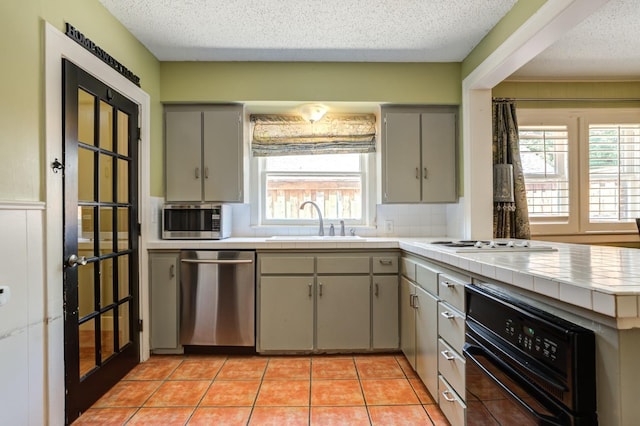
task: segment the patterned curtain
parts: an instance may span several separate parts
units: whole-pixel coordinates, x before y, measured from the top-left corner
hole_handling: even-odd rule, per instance
[[[494,175],[494,209],[493,232],[494,238],[530,239],[530,230],[524,177],[520,155],[518,128],[515,102],[511,100],[496,99],[493,103],[492,117],[493,121],[493,153]]]
[[[374,114],[326,114],[321,120],[311,123],[296,115],[253,114],[249,117],[252,125],[252,152],[254,156],[297,155],[349,153],[364,153],[375,152],[376,134],[375,124],[376,120]]]

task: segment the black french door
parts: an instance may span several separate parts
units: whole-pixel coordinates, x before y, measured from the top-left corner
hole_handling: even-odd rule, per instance
[[[139,362],[138,261],[138,142],[138,105],[68,61],[63,60],[63,145],[64,183],[63,187],[64,335],[66,423],[71,423]]]

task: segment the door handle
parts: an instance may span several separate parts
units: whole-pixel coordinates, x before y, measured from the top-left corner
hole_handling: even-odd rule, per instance
[[[442,394],[445,400],[449,402],[455,402],[456,400],[456,398],[452,396],[452,394],[447,390],[446,390],[442,392]]]
[[[444,312],[442,312],[441,315],[445,318],[449,320],[456,318],[456,315],[450,312],[446,311]]]
[[[83,266],[87,264],[87,260],[85,256],[81,256],[79,257],[75,254],[71,254],[67,260],[66,264],[68,267]]]
[[[170,266],[169,272],[170,274],[170,278],[174,278],[175,276],[175,265],[173,264],[171,265]]]
[[[379,294],[379,284],[377,283],[375,283],[375,290],[374,295],[377,297]]]
[[[312,283],[308,283],[308,296],[311,297],[312,297],[312,287],[313,287]]]
[[[321,283],[319,283],[319,296],[322,297],[323,293],[323,284]]]
[[[418,179],[420,178],[419,173],[420,175],[419,169],[420,168],[416,167],[416,172],[415,176],[417,180]]]
[[[428,178],[427,169],[425,166],[424,169],[423,178],[426,180]]]
[[[204,172],[204,178],[207,179],[209,178],[208,167],[205,167]]]
[[[441,351],[441,354],[446,360],[451,361],[455,360],[456,357],[449,352],[448,350],[443,350],[445,351]]]
[[[200,169],[201,168],[197,167],[195,169],[195,179],[199,179],[200,177]]]

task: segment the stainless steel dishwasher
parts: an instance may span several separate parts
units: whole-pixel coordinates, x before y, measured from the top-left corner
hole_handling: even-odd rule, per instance
[[[180,323],[180,340],[182,345],[217,346],[255,346],[255,251],[228,251],[181,251],[181,268],[180,291],[181,298]]]

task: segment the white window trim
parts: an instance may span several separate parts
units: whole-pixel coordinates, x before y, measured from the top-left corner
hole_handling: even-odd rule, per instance
[[[315,228],[317,227],[317,220],[265,220],[264,215],[264,194],[266,175],[264,169],[264,157],[254,157],[252,156],[250,160],[250,195],[251,227],[289,226]],[[376,192],[375,187],[376,177],[376,170],[375,153],[369,154],[361,154],[361,163],[363,179],[362,184],[363,203],[362,210],[362,221],[345,220],[345,225],[352,227],[369,227],[374,226],[376,206],[375,203]],[[328,222],[325,226],[329,226]]]
[[[530,218],[531,235],[603,234],[608,233],[637,233],[636,222],[624,223],[589,223],[589,216],[588,133],[588,127],[590,123],[624,123],[635,122],[640,123],[640,109],[619,108],[611,109],[573,109],[559,108],[547,109],[517,108],[518,125],[526,126],[545,125],[566,125],[569,133],[568,139],[569,195],[569,217],[565,220],[550,217]]]

